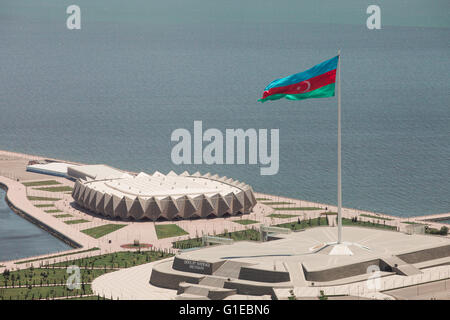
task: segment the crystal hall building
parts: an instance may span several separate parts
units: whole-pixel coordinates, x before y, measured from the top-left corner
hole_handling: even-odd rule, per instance
[[[152,174],[141,173],[134,175],[103,165],[71,166],[67,171],[69,176],[76,179],[72,197],[82,207],[93,212],[104,216],[126,220],[148,220],[155,221],[159,219],[173,220],[178,219],[205,218],[250,213],[257,202],[251,186],[233,179],[207,173],[203,175],[198,172],[191,174],[187,172],[178,175],[172,171],[166,175],[156,171]]]

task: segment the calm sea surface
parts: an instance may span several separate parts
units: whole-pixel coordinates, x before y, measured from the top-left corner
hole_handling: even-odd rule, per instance
[[[450,211],[450,83],[448,73],[450,69],[449,28],[383,26],[383,30],[369,31],[365,26],[365,18],[358,24],[265,23],[243,19],[210,19],[170,21],[146,19],[145,13],[135,19],[127,10],[121,11],[114,7],[109,11],[82,1],[82,30],[70,31],[65,28],[65,6],[50,0],[46,8],[30,8],[10,1],[0,15],[0,148],[89,163],[103,163],[135,171],[209,171],[248,182],[256,191],[336,204],[337,98],[256,103],[265,86],[274,79],[304,70],[335,55],[339,47],[342,51],[342,119],[343,204],[347,207],[359,208],[401,216],[411,216]],[[257,165],[195,165],[176,166],[171,161],[171,132],[178,128],[188,128],[192,133],[194,120],[202,120],[204,129],[216,128],[225,133],[225,128],[280,128],[280,170],[276,176],[261,176]],[[28,223],[14,217],[15,224]]]

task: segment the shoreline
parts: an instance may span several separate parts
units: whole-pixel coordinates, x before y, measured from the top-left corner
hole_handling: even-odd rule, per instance
[[[342,209],[351,210],[360,212],[364,214],[373,214],[381,217],[388,218],[405,220],[414,219],[426,220],[426,218],[430,219],[434,219],[433,216],[437,216],[436,220],[430,220],[430,222],[435,222],[439,220],[445,220],[450,219],[450,207],[448,212],[440,212],[430,213],[414,216],[398,216],[387,213],[381,212],[372,211],[369,209],[361,209],[346,207],[342,207]],[[85,163],[66,160],[43,156],[39,155],[35,155],[23,153],[0,149],[0,161],[2,155],[9,154],[9,155],[24,159],[47,160],[71,164],[80,165],[89,165],[89,163]],[[322,203],[321,202],[305,200],[281,195],[276,195],[255,191],[256,193],[273,198],[288,199],[288,200],[305,202],[331,208],[336,208],[338,205]],[[127,173],[133,174],[137,174],[139,172],[136,172],[124,169],[119,169]],[[439,217],[442,215],[449,215],[444,217]],[[2,175],[0,170],[0,176]]]
[[[277,210],[265,204],[263,200],[259,200],[255,212],[239,217],[223,218],[219,217],[211,220],[203,221],[205,219],[193,220],[142,222],[108,220],[81,212],[77,212],[77,208],[71,208],[68,203],[73,201],[71,195],[61,193],[58,200],[52,204],[63,213],[85,214],[86,219],[90,218],[90,226],[97,226],[106,223],[125,223],[129,232],[119,231],[113,233],[117,236],[113,243],[126,240],[130,242],[133,238],[139,238],[143,241],[154,244],[163,248],[168,248],[172,247],[172,242],[195,236],[198,232],[198,227],[202,232],[211,233],[221,228],[239,231],[248,228],[242,224],[238,226],[232,222],[242,218],[256,220],[262,224],[277,224],[296,221],[298,217],[306,217],[313,218],[321,215],[320,211],[337,212],[337,206],[264,193],[255,192],[256,198],[267,198],[269,202],[288,202],[289,205],[279,204]],[[43,174],[36,174],[26,178],[22,178],[24,172],[23,168],[19,168],[20,172],[15,167],[12,176],[22,173],[21,179],[10,179],[3,175],[6,170],[0,170],[0,187],[6,191],[5,200],[12,211],[72,247],[73,249],[36,256],[32,256],[6,261],[16,267],[18,261],[34,259],[44,261],[56,255],[65,254],[77,255],[76,250],[96,247],[101,248],[96,253],[100,254],[106,251],[124,251],[117,245],[111,245],[111,241],[115,236],[110,235],[94,239],[80,231],[76,225],[72,227],[46,213],[40,208],[35,207],[32,201],[28,199],[28,192],[38,192],[23,185],[22,181],[42,179],[55,179],[63,183],[73,185],[64,178],[58,178]],[[381,213],[342,207],[342,217],[349,219],[355,217],[362,221],[374,221],[378,219],[388,225],[396,227],[400,232],[401,223],[425,223],[433,227],[439,227],[445,224],[427,220],[436,216],[442,220],[444,216],[450,218],[450,213],[433,214],[417,217],[400,217]],[[188,232],[188,236],[178,236],[174,238],[157,238],[155,232],[144,228],[150,227],[154,228],[158,224],[176,224]],[[84,165],[79,163],[58,159],[0,150],[0,160],[11,161],[20,159],[22,167],[26,160],[32,159],[41,160],[47,159],[60,162]],[[286,218],[269,218],[267,215],[272,213],[291,213],[292,217]],[[320,209],[313,211],[294,211],[295,207],[315,207]],[[14,200],[9,194],[11,190],[7,183],[14,186]],[[142,235],[142,230],[151,235]],[[128,173],[132,171],[122,170]]]
[[[0,181],[0,188],[6,192],[5,197],[5,201],[11,210],[22,218],[26,220],[40,228],[59,240],[65,243],[74,249],[78,249],[82,248],[82,245],[73,240],[62,233],[56,230],[50,226],[37,219],[24,211],[15,206],[8,198],[8,186]],[[66,250],[61,252],[72,251],[70,250]]]

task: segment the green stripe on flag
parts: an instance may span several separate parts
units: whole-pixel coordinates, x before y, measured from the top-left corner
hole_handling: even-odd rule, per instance
[[[264,102],[268,100],[276,100],[284,98],[291,100],[300,100],[312,98],[318,98],[331,97],[335,95],[335,83],[331,83],[331,84],[324,86],[313,91],[308,92],[299,94],[273,94],[259,101]]]

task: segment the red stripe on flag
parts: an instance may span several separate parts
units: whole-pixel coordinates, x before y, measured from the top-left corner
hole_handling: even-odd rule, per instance
[[[279,87],[275,87],[268,90],[264,91],[262,99],[264,99],[269,96],[275,94],[299,94],[309,92],[330,84],[335,83],[336,73],[336,69],[330,71],[325,73],[309,79],[301,82],[286,86]]]

